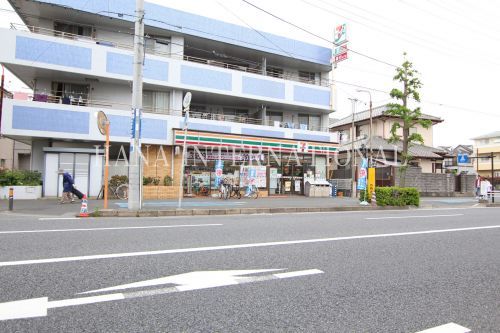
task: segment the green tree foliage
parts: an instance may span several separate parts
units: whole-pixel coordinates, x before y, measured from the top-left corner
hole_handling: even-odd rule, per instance
[[[423,86],[418,76],[419,72],[413,68],[413,64],[406,59],[406,53],[404,53],[405,59],[402,65],[396,69],[396,75],[392,78],[402,84],[402,90],[395,88],[391,90],[390,96],[398,102],[388,104],[388,109],[385,114],[397,118],[391,129],[391,136],[388,140],[392,143],[402,142],[401,165],[401,186],[404,187],[407,166],[413,157],[409,153],[409,148],[416,143],[423,144],[424,142],[423,138],[418,132],[410,133],[412,128],[415,128],[416,125],[420,125],[424,128],[429,128],[432,124],[431,120],[421,119],[421,110],[419,106],[412,110],[409,106],[409,102],[412,100],[416,102],[420,102],[420,98],[419,89]]]

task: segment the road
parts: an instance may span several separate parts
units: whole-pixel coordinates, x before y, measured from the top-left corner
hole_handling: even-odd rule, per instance
[[[500,210],[493,208],[446,208],[429,210],[285,214],[238,216],[168,217],[163,218],[69,219],[0,214],[0,332],[338,332],[416,332],[453,322],[474,332],[500,332]]]

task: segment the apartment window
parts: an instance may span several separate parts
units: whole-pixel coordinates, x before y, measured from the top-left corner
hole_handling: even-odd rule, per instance
[[[74,24],[72,23],[58,22],[54,22],[54,26],[55,34],[56,36],[68,34],[68,38],[72,35],[84,36],[88,37],[92,37],[92,34],[93,30],[92,26]]]
[[[270,111],[272,112],[267,112],[267,116],[269,120],[270,125],[274,125],[277,122],[279,122],[280,126],[283,121],[283,113],[281,112],[274,112]]]
[[[314,130],[319,131],[321,126],[321,117],[317,115],[298,114],[298,118],[299,124],[299,128],[302,129]]]
[[[70,83],[60,82],[52,82],[52,101],[56,103],[76,105],[82,105],[84,106],[88,104],[89,96],[89,85],[81,84]]]
[[[266,70],[268,76],[271,76],[279,78],[283,78],[284,74],[284,70],[282,68],[272,67],[267,67]]]
[[[299,71],[299,81],[302,82],[309,83],[313,83],[315,82],[316,74],[317,73],[304,71]]]
[[[169,113],[169,92],[152,91],[144,90],[143,93],[143,108],[145,112],[160,113],[164,114]]]

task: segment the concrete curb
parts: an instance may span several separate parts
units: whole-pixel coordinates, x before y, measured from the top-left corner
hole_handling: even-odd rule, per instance
[[[344,206],[342,207],[285,207],[263,208],[243,208],[211,209],[179,209],[157,210],[141,210],[137,211],[119,210],[108,209],[97,212],[91,213],[90,216],[95,217],[149,217],[172,216],[186,216],[219,215],[238,215],[261,214],[305,213],[320,212],[334,212],[357,211],[401,210],[410,209],[410,206],[379,206],[375,207],[353,206]]]

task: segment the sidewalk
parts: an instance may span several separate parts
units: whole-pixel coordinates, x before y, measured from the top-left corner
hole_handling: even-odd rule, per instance
[[[299,196],[292,196],[288,197],[272,197],[253,199],[247,198],[223,200],[211,198],[183,198],[180,213],[178,207],[178,200],[149,200],[144,202],[143,207],[144,215],[154,216],[156,212],[160,211],[162,215],[182,215],[239,214],[289,212],[322,211],[372,209],[377,209],[377,207],[369,207],[359,206],[359,199],[345,198],[314,198]],[[14,202],[13,214],[23,214],[41,216],[56,216],[65,217],[74,216],[80,212],[80,203],[77,199],[74,204],[59,204],[57,199],[41,199],[39,200],[18,200]],[[114,212],[103,210],[103,200],[88,200],[88,207],[89,213],[98,212],[102,215],[114,216],[119,215],[136,216],[138,212],[128,212],[126,201],[112,200],[108,201],[108,209]],[[472,198],[421,198],[421,208],[458,207],[470,207],[478,202]],[[0,200],[0,212],[8,212],[8,200]]]
[[[296,196],[297,197],[277,198],[263,198],[253,199],[247,198],[223,200],[210,198],[183,198],[181,208],[184,210],[196,210],[250,208],[292,208],[296,207],[309,208],[342,207],[356,206],[359,205],[359,200],[350,198],[312,198]],[[80,212],[80,201],[76,200],[75,203],[59,204],[56,199],[41,199],[39,200],[18,200],[14,202],[14,208],[13,213],[45,216],[73,216]],[[168,210],[176,210],[178,207],[178,199],[173,200],[149,200],[144,202],[143,206],[143,210],[147,211]],[[113,200],[109,200],[108,205],[109,209],[120,211],[127,211],[127,201]],[[103,200],[88,200],[88,207],[89,213],[103,210]],[[0,200],[0,211],[4,212],[8,210],[8,200]]]

